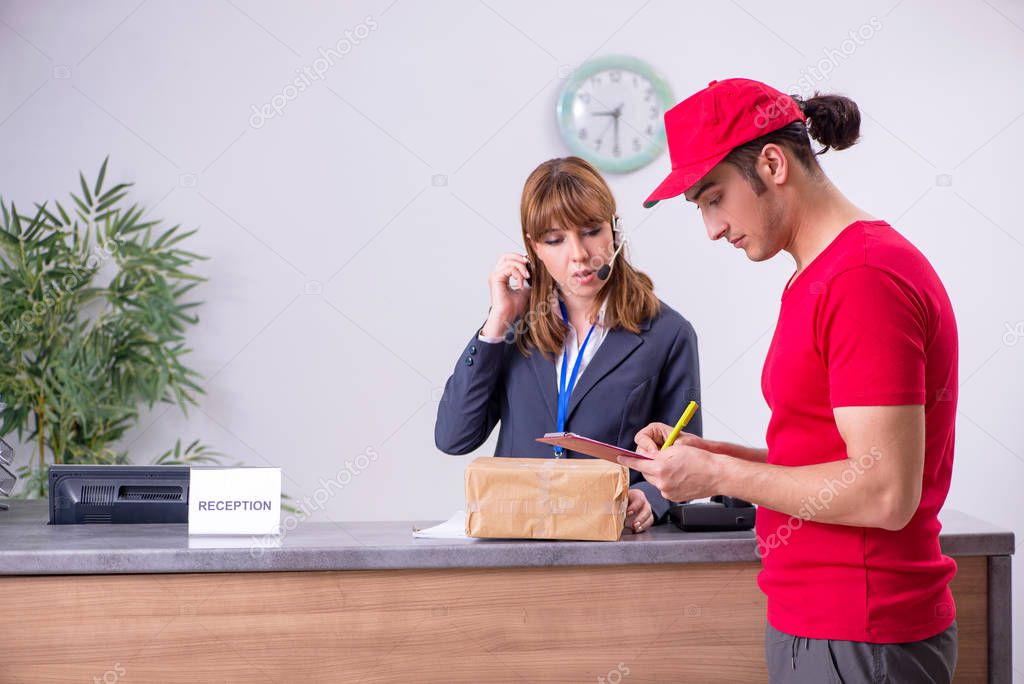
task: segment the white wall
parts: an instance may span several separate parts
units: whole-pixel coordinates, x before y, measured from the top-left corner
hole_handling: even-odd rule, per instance
[[[162,407],[147,415],[128,443],[140,463],[181,438],[198,437],[245,463],[282,465],[288,493],[302,499],[368,449],[379,455],[316,515],[320,520],[444,518],[461,504],[464,457],[447,457],[433,448],[432,431],[437,397],[463,345],[487,313],[486,275],[500,252],[518,248],[518,196],[527,173],[543,159],[565,154],[554,124],[555,97],[567,71],[593,54],[626,53],[646,59],[666,74],[678,100],[715,79],[744,75],[793,91],[807,78],[820,90],[848,93],[864,111],[863,140],[854,149],[822,158],[828,173],[857,204],[895,224],[926,253],[944,280],[959,315],[962,379],[956,467],[948,504],[1024,533],[1019,491],[1024,479],[1024,335],[1003,335],[1024,324],[1024,232],[1019,215],[1020,162],[1024,139],[1024,7],[1017,1],[934,3],[916,0],[845,3],[510,2],[362,2],[323,4],[150,2],[80,4],[7,2],[0,8],[0,192],[22,204],[63,194],[111,154],[110,178],[131,180],[155,216],[201,229],[192,246],[208,256],[201,323],[192,334],[195,366],[206,375],[207,396],[188,419]],[[759,376],[790,260],[754,265],[726,245],[709,243],[695,209],[673,201],[647,213],[639,204],[669,168],[667,155],[638,173],[609,178],[634,237],[632,260],[653,277],[660,295],[691,320],[701,336],[705,429],[712,436],[762,445],[768,412],[759,392]],[[268,103],[348,31],[366,36],[272,119],[254,122],[252,107]],[[860,45],[843,41],[863,28]]]

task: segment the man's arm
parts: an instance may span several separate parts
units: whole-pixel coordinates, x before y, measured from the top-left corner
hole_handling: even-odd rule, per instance
[[[669,499],[690,500],[720,494],[740,498],[779,512],[819,522],[897,530],[902,529],[912,518],[920,502],[924,460],[924,411],[921,405],[903,406],[842,407],[834,409],[837,426],[847,446],[847,458],[841,461],[794,467],[766,464],[708,451],[687,445],[674,446],[657,454],[653,460],[621,458],[619,462],[639,470]]]
[[[923,476],[925,427],[923,405],[908,406],[842,407],[834,409],[837,426],[847,446],[847,460],[797,467],[774,466],[733,460],[724,461],[719,481],[720,492],[747,500],[780,512],[821,522],[899,530],[909,523],[920,503]]]
[[[723,441],[710,440],[688,432],[680,432],[674,444],[691,446],[718,454],[723,454],[744,460],[765,463],[767,459],[767,449],[751,447]],[[663,423],[655,422],[648,425],[635,435],[637,450],[643,452],[658,451],[672,431],[673,426]]]
[[[709,445],[708,450],[717,453],[721,453],[741,460],[764,464],[767,460],[768,450],[765,448],[756,448],[733,443],[708,440]]]

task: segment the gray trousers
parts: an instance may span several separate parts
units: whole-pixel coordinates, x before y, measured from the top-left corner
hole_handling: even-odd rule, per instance
[[[948,629],[930,638],[910,643],[884,644],[798,637],[780,631],[768,624],[765,633],[765,654],[770,684],[806,684],[810,683],[833,684],[950,684],[957,661],[957,625],[955,620]]]

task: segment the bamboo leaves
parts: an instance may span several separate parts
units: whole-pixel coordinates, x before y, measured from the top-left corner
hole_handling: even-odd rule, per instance
[[[172,402],[185,412],[202,392],[198,374],[188,366],[187,330],[198,321],[193,289],[205,279],[195,273],[195,264],[205,258],[182,248],[196,230],[183,231],[177,225],[165,230],[157,220],[144,218],[145,208],[127,201],[131,183],[118,183],[105,190],[107,159],[91,185],[80,172],[78,193],[70,193],[75,212],[72,217],[60,202],[37,203],[29,216],[0,197],[0,391],[6,403],[0,414],[0,432],[13,432],[38,444],[31,463],[20,468],[31,495],[45,495],[47,463],[127,463],[129,455],[117,449],[118,443],[139,419],[140,407]],[[220,456],[195,442],[182,450],[180,444],[157,460],[163,463],[202,463]]]

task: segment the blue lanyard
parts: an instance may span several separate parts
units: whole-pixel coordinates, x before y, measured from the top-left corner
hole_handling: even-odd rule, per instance
[[[588,342],[596,326],[593,323],[579,350],[571,374],[567,383],[568,367],[568,355],[567,350],[563,350],[561,374],[559,381],[557,425],[557,432],[564,432],[567,417],[569,400],[577,379],[582,358]],[[564,303],[560,301],[559,304],[563,319],[567,327],[569,326],[567,311]],[[560,458],[563,453],[563,448],[559,446],[554,446],[555,458]]]

